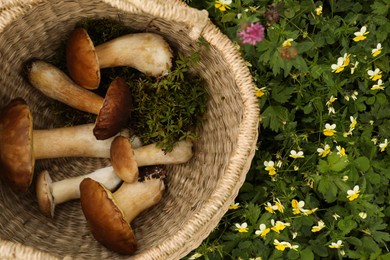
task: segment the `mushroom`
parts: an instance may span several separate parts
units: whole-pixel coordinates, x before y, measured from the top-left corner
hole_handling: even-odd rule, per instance
[[[3,109],[0,113],[0,173],[15,191],[26,191],[31,184],[36,159],[43,159],[63,157],[93,157],[110,158],[110,148],[114,137],[104,140],[96,140],[92,132],[93,124],[87,124],[76,126],[42,130],[33,130],[33,120],[31,112],[25,100],[21,98],[17,98],[10,101]],[[124,130],[119,134],[128,135],[128,131]],[[133,142],[141,142],[136,137]]]
[[[91,232],[96,240],[109,249],[121,254],[133,254],[137,249],[137,242],[132,228],[131,223],[140,213],[155,205],[161,200],[165,188],[163,180],[159,179],[149,178],[142,182],[126,183],[124,181],[117,191],[112,193],[103,185],[89,178],[85,178],[80,185],[80,199],[82,210],[86,219]]]
[[[111,164],[115,173],[124,181],[130,183],[135,182],[138,178],[139,173],[138,170],[138,164],[135,158],[134,152],[132,148],[131,141],[130,139],[124,136],[118,136],[112,141],[110,152]]]
[[[101,183],[111,190],[122,182],[122,178],[126,179],[127,178],[124,173],[119,177],[113,166],[108,166],[95,171],[89,174],[70,178],[55,182],[52,182],[49,173],[45,171],[38,175],[36,185],[36,190],[39,207],[42,213],[49,217],[53,217],[55,205],[63,203],[67,201],[79,198],[80,194],[78,188],[81,182],[86,178],[91,178]],[[145,175],[145,166],[149,166],[186,163],[192,156],[192,152],[191,143],[187,141],[181,141],[176,144],[171,152],[166,153],[154,144],[138,147],[129,153],[134,153],[135,162],[143,169],[144,173],[137,174],[137,179],[143,179]],[[111,162],[114,158],[115,164],[125,163],[117,167],[124,169],[129,165],[127,163],[112,157]],[[113,156],[121,157],[121,154],[115,154],[114,152]],[[134,178],[133,173],[128,172],[131,176],[131,178]],[[114,138],[122,141],[123,139],[118,137]],[[137,143],[132,145],[136,147]],[[130,170],[133,166],[128,167]],[[115,146],[114,143],[111,148]],[[127,153],[127,151],[122,152]]]
[[[172,52],[169,45],[162,36],[152,33],[141,33],[127,34],[106,42],[95,47],[85,28],[77,27],[71,33],[67,43],[66,54],[67,66],[70,76],[76,84],[88,89],[94,89],[98,88],[100,81],[100,69],[111,67],[126,66],[134,68],[145,74],[156,77],[166,74],[172,65]]]
[[[61,102],[69,106],[79,110],[97,115],[97,117],[93,131],[94,134],[99,141],[113,136],[119,132],[127,123],[129,118],[131,106],[131,95],[129,87],[122,77],[115,78],[111,83],[104,98],[93,92],[85,89],[76,84],[62,71],[53,65],[41,60],[30,60],[26,66],[27,76],[30,83],[37,89],[47,96],[53,99]]]

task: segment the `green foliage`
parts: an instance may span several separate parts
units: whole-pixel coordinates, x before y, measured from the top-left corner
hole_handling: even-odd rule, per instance
[[[390,147],[386,147],[390,139],[390,89],[388,79],[390,64],[388,57],[390,48],[388,37],[390,30],[389,14],[390,2],[386,0],[346,0],[342,1],[284,0],[256,0],[210,1],[193,0],[188,2],[193,7],[208,10],[211,20],[236,44],[252,73],[261,110],[261,126],[257,150],[251,168],[236,200],[238,207],[230,209],[218,226],[199,248],[190,253],[187,258],[222,259],[389,259],[390,226],[390,195],[389,191],[390,171]],[[265,38],[254,45],[244,44],[237,33],[252,23],[261,23],[265,28]],[[367,32],[360,41],[354,40],[364,26]],[[276,221],[287,223],[283,230],[276,231]],[[235,225],[247,224],[247,232],[239,232]],[[271,230],[262,237],[260,224]],[[372,73],[378,68],[382,76],[372,79]],[[380,53],[374,57],[373,53],[377,47],[381,47]],[[224,11],[217,4],[226,3]]]

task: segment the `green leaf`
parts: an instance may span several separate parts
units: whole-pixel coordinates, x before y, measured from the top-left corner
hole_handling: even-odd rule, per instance
[[[298,52],[298,53],[302,54],[302,53],[307,51],[311,49],[314,45],[314,42],[310,41],[307,41],[299,43],[293,47],[295,47],[295,48]]]
[[[284,107],[280,106],[269,106],[263,111],[262,116],[262,122],[263,126],[267,128],[268,127],[272,130],[276,132],[278,132],[287,121],[289,113],[288,109]]]
[[[353,161],[353,165],[359,170],[363,172],[366,172],[370,167],[370,161],[367,157],[361,156],[363,157],[359,157]]]
[[[339,228],[343,233],[343,235],[347,235],[348,234],[354,229],[358,226],[356,222],[352,219],[352,216],[350,216],[340,220],[337,224],[337,225]]]
[[[349,164],[347,157],[341,157],[335,153],[333,153],[329,155],[328,154],[327,161],[328,159],[329,169],[336,172],[340,172],[346,168]]]
[[[314,255],[312,250],[311,247],[306,247],[304,250],[300,251],[301,260],[314,260]]]
[[[321,178],[318,185],[318,191],[324,196],[325,200],[329,203],[331,203],[335,201],[337,197],[337,193],[338,191],[337,187],[331,179],[325,176]]]
[[[292,94],[293,93],[295,92],[295,88],[291,87],[287,87],[283,85],[277,85],[273,87],[272,86],[272,90],[271,95],[274,100],[282,104],[287,102],[290,98]]]
[[[370,6],[373,10],[372,12],[377,15],[380,16],[384,16],[388,13],[389,7],[389,6],[382,2],[378,1],[374,1],[374,3]]]
[[[221,23],[222,22],[224,23],[233,21],[235,19],[236,15],[234,12],[229,12],[225,14],[224,14],[221,19]]]
[[[328,250],[325,245],[326,241],[325,239],[322,239],[318,241],[316,240],[310,240],[309,242],[314,253],[319,256],[322,257],[328,257]]]
[[[248,203],[245,213],[247,218],[251,226],[253,226],[257,225],[257,222],[260,215],[260,208],[252,203],[250,203],[249,205]]]
[[[318,163],[317,168],[319,172],[323,173],[327,173],[330,169],[328,162],[324,160],[319,160]]]

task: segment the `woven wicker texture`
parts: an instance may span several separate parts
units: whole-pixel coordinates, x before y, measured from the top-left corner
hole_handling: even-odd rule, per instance
[[[199,138],[194,145],[194,157],[186,164],[168,167],[167,189],[161,202],[135,219],[132,225],[139,244],[139,250],[132,256],[121,256],[100,245],[91,235],[77,200],[57,206],[54,219],[48,219],[39,212],[33,186],[26,194],[16,194],[1,180],[0,185],[0,259],[175,259],[180,259],[198,246],[216,226],[236,196],[244,180],[254,154],[258,131],[259,112],[251,76],[235,47],[207,18],[207,12],[190,8],[178,0],[154,0],[100,1],[92,0],[70,1],[1,0],[0,8],[0,105],[4,106],[11,98],[22,97],[31,105],[35,129],[42,129],[62,126],[62,119],[55,115],[50,108],[54,101],[49,99],[29,85],[22,76],[23,63],[33,57],[47,59],[53,55],[77,22],[84,18],[114,18],[139,31],[155,32],[164,36],[174,50],[186,53],[196,48],[196,38],[203,37],[210,47],[201,51],[202,60],[196,72],[207,81],[206,88],[210,97],[205,121],[199,129]],[[48,169],[54,181],[90,172],[109,164],[108,159],[76,158],[41,160],[36,163],[37,172],[43,169]]]

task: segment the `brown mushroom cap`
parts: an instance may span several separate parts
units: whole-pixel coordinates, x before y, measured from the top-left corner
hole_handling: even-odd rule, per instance
[[[99,183],[89,178],[85,178],[80,184],[80,200],[82,209],[92,233],[96,240],[111,250],[112,250],[121,254],[131,254],[135,252],[137,248],[137,245],[134,234],[130,225],[124,218],[122,210],[118,208],[111,192]]]
[[[130,88],[122,77],[116,77],[111,83],[105,96],[103,103],[96,120],[95,125],[93,132],[95,136],[98,140],[103,140],[111,137],[115,135],[125,126],[128,121],[130,113],[131,105],[131,97]]]
[[[17,98],[10,101],[8,105],[4,107],[0,114],[0,173],[10,185],[13,190],[23,192],[27,191],[32,181],[34,171],[35,159],[34,159],[32,142],[33,132],[32,114],[25,100],[21,98]]]
[[[75,83],[87,89],[97,89],[100,83],[100,77],[101,79],[99,61],[92,41],[87,32],[84,28],[78,27],[73,30],[70,35],[67,44],[66,52],[66,56],[67,68],[70,76]]]
[[[130,183],[137,181],[139,173],[138,169],[138,165],[135,159],[135,156],[132,147],[130,139],[126,137],[122,136],[117,136],[111,144],[110,155],[111,160],[111,164],[115,173],[124,181]]]
[[[54,217],[54,213],[55,205],[53,197],[50,190],[51,188],[52,180],[47,170],[43,170],[37,177],[36,182],[36,194],[38,205],[40,210],[45,216],[53,218]]]

